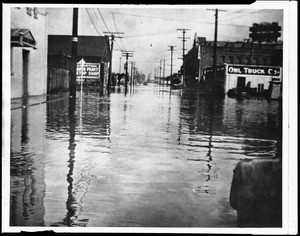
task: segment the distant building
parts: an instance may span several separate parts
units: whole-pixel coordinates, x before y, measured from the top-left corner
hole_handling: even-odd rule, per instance
[[[53,92],[57,90],[68,89],[69,73],[69,66],[71,55],[72,36],[66,35],[48,35],[48,68],[49,72],[48,77],[48,92]],[[108,72],[110,53],[109,41],[109,37],[105,36],[78,36],[77,53],[77,60],[78,64],[82,58],[86,63],[91,63],[100,64],[99,82],[101,86],[106,86],[108,79]]]
[[[46,94],[47,78],[47,32],[47,10],[44,8],[36,8],[12,7],[11,10],[11,98],[19,98],[23,96],[28,96]]]
[[[239,42],[217,41],[217,66],[222,65],[226,63],[231,64],[237,64],[261,66],[282,66],[282,58],[283,46],[282,42],[253,42],[249,40]],[[203,76],[203,71],[208,67],[214,66],[213,65],[214,41],[207,41],[203,38],[198,37],[195,41],[193,47],[184,57],[185,63],[185,68],[186,86],[196,86],[197,78],[199,82]]]

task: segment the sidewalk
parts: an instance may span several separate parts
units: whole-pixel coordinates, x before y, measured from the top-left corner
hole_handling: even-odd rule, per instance
[[[51,102],[67,98],[69,96],[69,92],[63,92],[63,93],[42,95],[32,96],[23,97],[19,98],[15,98],[11,99],[11,110],[19,109],[24,108],[30,106],[39,105],[44,103]]]

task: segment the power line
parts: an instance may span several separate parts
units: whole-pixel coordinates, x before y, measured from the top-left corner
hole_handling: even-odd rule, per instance
[[[98,28],[100,28],[100,29],[103,33],[103,31],[99,26],[97,23],[97,21],[95,21],[94,16],[93,17],[91,12],[89,12],[89,9],[86,9],[86,11],[89,17],[91,22],[95,29],[99,36],[100,34],[101,36],[101,32],[100,33]]]
[[[110,31],[107,25],[106,24],[106,23],[103,17],[99,8],[97,8],[98,11],[102,19],[103,23],[104,23],[107,30]]]
[[[95,9],[91,9],[91,13],[94,14],[92,16],[96,24],[101,30],[102,32],[105,30],[103,30],[101,25],[99,24],[99,20],[97,15],[94,10]]]
[[[117,27],[114,15],[113,11],[112,14],[112,15],[115,27],[117,31],[118,33],[119,31]],[[120,41],[122,45],[124,50],[126,51],[126,49],[121,39],[120,40]]]
[[[90,13],[89,9],[86,9],[87,12],[92,24],[93,24],[93,25],[99,36],[102,36],[102,33],[98,30],[100,29],[103,33],[104,31],[100,26],[98,23],[97,15],[92,15],[93,12],[91,11]],[[122,50],[119,44],[116,41],[116,44],[119,50]]]
[[[167,34],[174,33],[174,29],[170,29],[170,30],[163,31],[154,33],[151,33],[139,35],[130,35],[123,37],[126,38],[141,37],[150,36],[154,36],[158,35]]]
[[[236,15],[232,15],[232,13],[229,17],[222,18],[222,20],[227,21],[233,19],[235,19],[247,16],[252,14],[256,14],[262,11],[264,11],[267,9],[263,9],[259,10],[256,10],[252,12],[245,13],[245,10],[241,10],[234,13],[233,14],[242,14],[237,16]]]
[[[132,16],[135,17],[147,18],[163,20],[175,21],[184,22],[190,22],[194,23],[207,24],[212,25],[215,23],[209,22],[198,21],[188,20],[176,19],[172,18],[156,17],[140,15],[133,14],[129,14],[117,12],[114,13],[117,14]],[[236,27],[251,27],[246,25],[229,24],[218,24],[221,25]]]

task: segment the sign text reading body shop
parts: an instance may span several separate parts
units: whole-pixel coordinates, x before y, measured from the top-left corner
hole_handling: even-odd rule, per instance
[[[77,77],[88,78],[99,78],[100,76],[100,63],[85,63],[82,65],[79,63],[77,63],[77,71],[76,73]]]

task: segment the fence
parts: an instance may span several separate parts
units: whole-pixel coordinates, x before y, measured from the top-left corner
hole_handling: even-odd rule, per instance
[[[52,93],[60,91],[68,91],[69,89],[69,70],[56,68],[52,67],[49,67],[48,70],[48,84],[47,91],[48,93]]]

